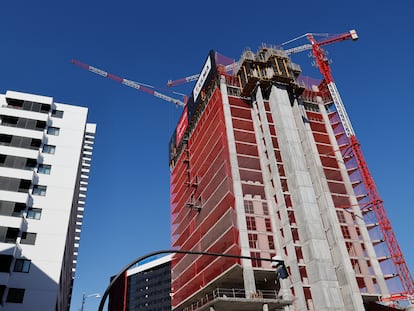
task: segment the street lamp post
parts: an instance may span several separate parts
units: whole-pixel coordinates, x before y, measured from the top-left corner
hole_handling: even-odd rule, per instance
[[[89,294],[90,295],[85,295],[85,293],[83,293],[82,298],[81,311],[84,311],[84,306],[86,299],[92,297],[99,298],[101,297],[99,293]]]
[[[98,311],[103,311],[106,299],[108,296],[112,287],[121,276],[130,268],[141,261],[148,258],[152,257],[156,255],[165,254],[170,254],[174,253],[179,254],[184,254],[203,255],[217,257],[237,258],[242,259],[248,259],[255,260],[268,261],[272,263],[272,265],[283,267],[286,269],[285,266],[284,261],[277,258],[271,258],[273,259],[265,258],[259,258],[247,256],[234,255],[228,254],[215,253],[194,251],[180,250],[163,250],[159,251],[156,251],[140,257],[130,263],[123,268],[112,280],[102,296],[99,306]],[[278,274],[283,278],[287,278],[287,270],[285,274]]]

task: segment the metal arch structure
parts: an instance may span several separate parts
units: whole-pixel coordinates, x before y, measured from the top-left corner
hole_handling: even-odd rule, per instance
[[[169,249],[167,250],[162,250],[149,253],[134,260],[125,266],[111,281],[109,285],[102,296],[98,309],[98,311],[103,311],[106,300],[110,293],[111,289],[120,277],[129,269],[141,261],[154,256],[162,254],[186,254],[201,255],[217,257],[222,257],[242,259],[258,260],[271,262],[277,264],[277,266],[284,266],[284,260],[264,258],[246,256],[226,254],[206,252],[197,251],[177,250]]]

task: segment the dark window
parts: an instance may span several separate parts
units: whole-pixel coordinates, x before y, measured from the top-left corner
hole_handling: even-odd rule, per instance
[[[45,121],[30,119],[25,118],[21,118],[10,116],[0,115],[0,118],[2,122],[1,124],[7,126],[33,130],[42,131],[44,130],[46,126],[46,122]]]
[[[267,202],[262,202],[263,212],[264,215],[269,215],[269,212]]]
[[[41,141],[42,140],[33,138],[31,141],[31,142],[30,146],[34,148],[32,149],[36,149],[40,147],[41,145]]]
[[[38,208],[29,208],[27,214],[27,218],[31,219],[35,219],[39,220],[41,217],[41,215],[42,209]]]
[[[343,211],[338,211],[337,209],[337,214],[339,222],[342,223],[346,223],[346,219]]]
[[[9,288],[6,302],[17,303],[22,303],[23,301],[25,290],[26,289],[18,288]]]
[[[253,202],[248,200],[246,200],[244,201],[245,213],[251,214],[254,214]]]
[[[18,217],[22,217],[24,212],[26,208],[26,204],[22,203],[15,203],[12,215],[10,216]]]
[[[267,233],[268,232],[272,232],[272,228],[271,221],[269,218],[265,218],[265,224]]]
[[[16,259],[14,269],[13,271],[16,272],[22,272],[27,273],[30,271],[31,261],[32,260],[22,259]]]
[[[257,241],[258,243],[258,238],[257,234],[253,234],[249,233],[248,235],[249,243],[250,248],[258,248]]]
[[[10,273],[10,268],[12,260],[13,260],[13,256],[11,255],[0,255],[0,272]]]
[[[252,262],[252,266],[255,267],[261,267],[262,265],[261,260],[259,259],[252,259],[251,262]],[[261,258],[260,255],[261,255],[260,252],[251,252],[251,257],[254,258]]]
[[[34,195],[45,196],[46,194],[47,186],[39,185],[34,185],[32,193]]]
[[[31,181],[29,180],[21,180],[20,183],[19,187],[18,192],[28,192],[29,189],[31,185]]]
[[[348,227],[344,226],[341,226],[341,229],[344,239],[351,239],[350,231],[349,231]]]
[[[0,134],[0,144],[3,145],[7,145],[11,143],[12,139],[12,135],[2,134]]]
[[[268,236],[268,241],[269,249],[275,249],[274,241],[273,236]]]
[[[29,111],[47,113],[50,111],[51,104],[45,104],[29,101],[22,100],[18,99],[6,98],[8,105],[7,107],[17,109],[21,109]]]
[[[47,132],[47,134],[58,136],[60,132],[60,129],[56,127],[48,127]]]
[[[37,172],[41,174],[50,174],[51,170],[51,165],[45,164],[39,164],[38,170]]]
[[[0,285],[0,301],[3,301],[4,291],[5,293],[6,287],[5,285]]]
[[[247,230],[256,230],[256,223],[255,218],[250,216],[246,216]]]
[[[33,245],[35,244],[36,237],[36,233],[23,232],[22,234],[20,243],[22,244],[26,244]]]
[[[28,158],[10,155],[1,155],[0,158],[0,166],[9,167],[9,168],[24,169],[31,170],[36,166],[37,162],[37,160]]]
[[[35,159],[30,159],[30,158],[26,160],[26,164],[25,168],[29,170],[33,170],[37,164],[37,160]]]
[[[46,126],[46,122],[44,121],[37,120],[36,123],[36,128],[34,129],[39,130],[44,130]]]
[[[45,144],[43,147],[42,151],[43,153],[54,154],[55,152],[56,146],[50,145]]]
[[[48,104],[41,104],[40,112],[47,113],[50,111],[51,106]]]
[[[39,139],[20,136],[3,134],[0,134],[0,145],[22,148],[35,150],[39,148],[41,144],[41,140]]]
[[[1,124],[3,125],[15,127],[16,126],[18,122],[18,118],[16,117],[2,115],[1,118],[2,123]]]
[[[10,191],[17,192],[27,192],[30,187],[32,181],[28,180],[23,180],[15,178],[5,177],[1,177],[0,175],[0,190]]]
[[[19,230],[18,228],[2,227],[0,229],[1,229],[0,236],[3,236],[4,242],[9,243],[15,243],[18,235],[19,234]]]
[[[63,118],[63,111],[59,110],[52,110],[52,117],[59,118]]]
[[[23,103],[24,101],[22,100],[10,98],[6,98],[7,103],[9,108],[22,109],[23,105]]]
[[[0,215],[10,216],[17,217],[22,217],[23,215],[24,210],[26,209],[26,205],[23,203],[17,203],[9,201],[0,200]]]

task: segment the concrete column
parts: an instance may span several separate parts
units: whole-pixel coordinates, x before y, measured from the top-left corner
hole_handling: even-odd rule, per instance
[[[293,108],[299,133],[301,137],[302,145],[305,152],[305,156],[315,191],[327,242],[328,242],[336,274],[345,306],[345,310],[364,310],[363,303],[352,266],[349,260],[349,255],[345,246],[345,242],[343,237],[330,191],[316,145],[309,123],[303,121],[306,116],[306,112],[302,106],[296,105]],[[325,119],[325,123],[329,126],[329,121],[324,106],[320,103],[319,108]],[[334,150],[339,150],[335,138],[334,134],[329,132]]]
[[[295,213],[304,260],[312,295],[314,309],[320,311],[345,310],[334,268],[328,244],[324,233],[324,229],[311,179],[305,157],[288,93],[282,86],[273,86],[270,94],[269,101],[276,128],[282,158]],[[306,306],[297,306],[299,310],[307,310]]]
[[[269,214],[271,217],[276,253],[282,257],[290,268],[291,276],[285,280],[280,280],[280,285],[279,296],[286,300],[292,300],[292,296],[290,288],[292,284],[296,292],[295,301],[296,306],[300,305],[306,308],[306,301],[301,286],[300,272],[297,264],[298,260],[295,252],[293,238],[282,190],[276,157],[274,151],[275,146],[273,144],[270,132],[270,125],[267,119],[264,101],[260,87],[258,87],[254,96],[256,100],[253,104],[252,117],[256,134],[259,153],[263,155],[267,153],[267,158],[264,156],[260,156],[262,173],[265,186],[265,192],[270,204]],[[284,253],[282,243],[287,244],[287,259]],[[276,211],[280,211],[281,219],[280,223],[276,217]],[[280,231],[282,227],[285,236],[282,238]],[[277,198],[277,205],[273,197],[274,194]]]

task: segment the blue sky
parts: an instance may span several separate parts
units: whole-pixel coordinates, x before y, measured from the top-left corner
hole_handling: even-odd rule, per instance
[[[35,2],[14,0],[2,4],[0,23],[2,46],[0,53],[0,92],[12,90],[54,97],[55,101],[89,107],[89,122],[97,123],[97,132],[71,311],[79,310],[82,294],[103,293],[109,282],[109,278],[134,259],[150,252],[170,248],[168,142],[181,113],[181,108],[141,92],[88,72],[71,64],[71,59],[76,59],[126,78],[166,89],[166,80],[179,78],[199,72],[210,49],[237,60],[246,46],[255,51],[263,43],[276,45],[308,32],[337,34],[355,28],[361,38],[356,42],[347,41],[327,46],[332,63],[333,75],[398,239],[410,269],[414,272],[414,251],[412,245],[412,221],[414,214],[412,195],[414,170],[412,163],[414,147],[412,120],[414,100],[411,94],[413,79],[413,5],[408,1],[318,1],[211,1],[207,2],[181,1],[80,1],[60,2],[48,0]],[[293,55],[293,60],[301,65],[305,75],[320,77],[306,53]],[[85,303],[85,310],[96,310],[99,300],[91,297]],[[189,94],[192,84],[175,87],[175,91]]]

